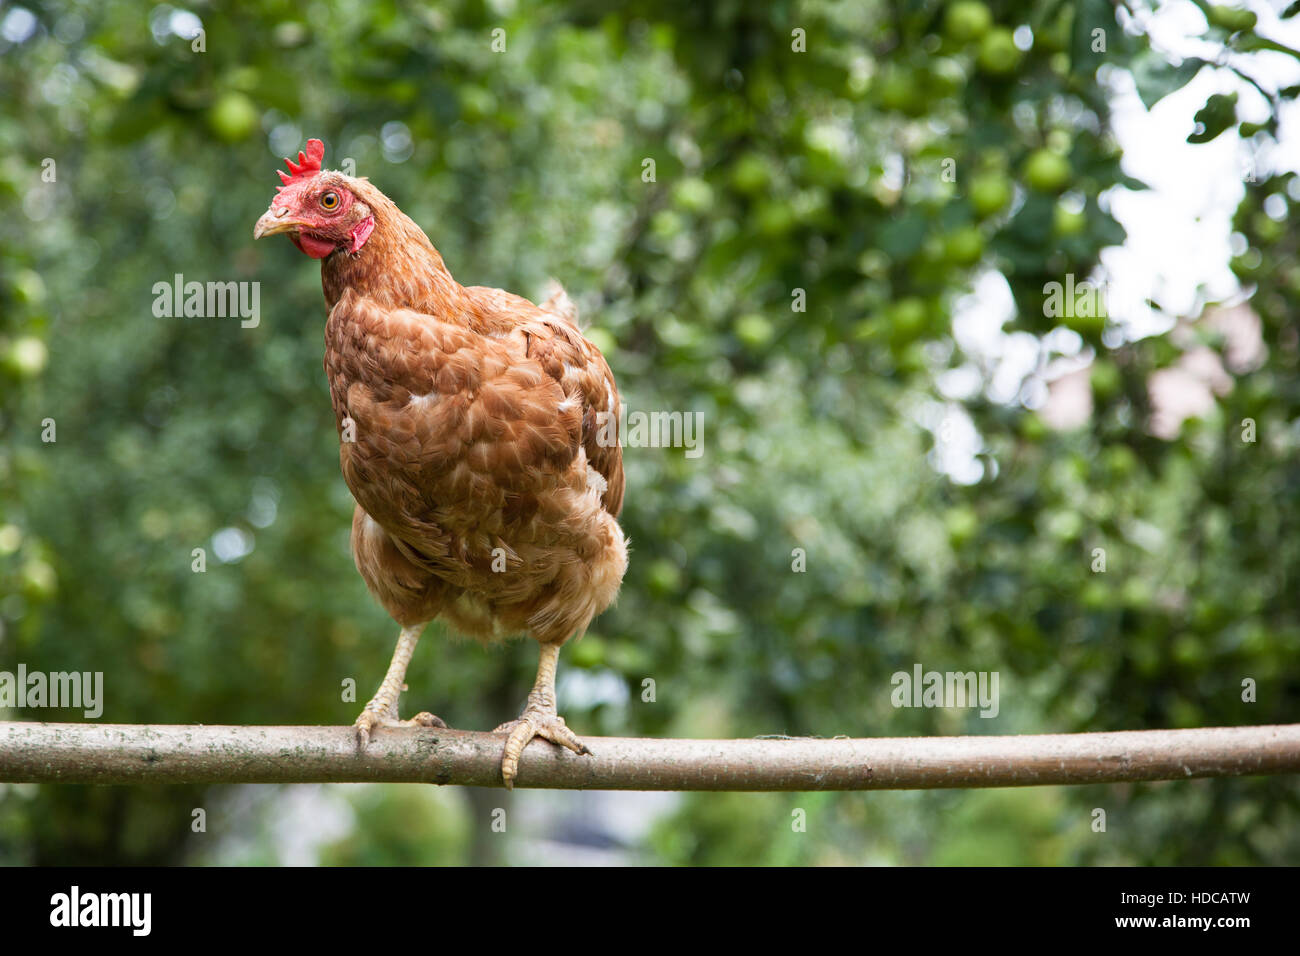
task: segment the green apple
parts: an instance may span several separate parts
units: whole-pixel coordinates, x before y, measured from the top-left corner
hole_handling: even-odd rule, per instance
[[[923,334],[928,324],[928,312],[925,301],[918,297],[907,297],[891,305],[887,311],[887,318],[891,340],[900,345],[913,341]]]
[[[682,574],[677,565],[663,558],[653,561],[649,569],[649,585],[652,593],[662,596],[676,592],[682,585]]]
[[[1135,453],[1128,447],[1124,445],[1113,445],[1103,454],[1103,463],[1111,475],[1117,478],[1122,478],[1130,476],[1135,472],[1138,466],[1138,459]],[[1119,373],[1112,363],[1106,362],[1114,371],[1114,387],[1113,392],[1117,393],[1121,385]],[[1099,391],[1097,377],[1097,367],[1094,365],[1093,382],[1094,392]]]
[[[16,379],[31,379],[39,375],[44,369],[48,360],[48,351],[43,341],[33,336],[23,336],[13,341],[3,355],[3,365],[5,370]]]
[[[972,182],[970,190],[971,203],[977,215],[982,218],[990,216],[1004,209],[1010,203],[1013,193],[1012,185],[1007,177],[999,173],[984,173],[976,176]]]
[[[883,70],[875,85],[875,95],[876,101],[882,109],[901,112],[909,116],[923,115],[930,105],[919,87],[918,79],[911,71],[901,67],[890,65]]]
[[[207,118],[210,126],[219,138],[227,142],[234,142],[248,138],[258,128],[259,114],[253,102],[244,94],[232,91],[222,94],[210,109]]]
[[[1031,153],[1024,166],[1023,171],[1027,185],[1040,192],[1053,193],[1062,191],[1070,182],[1072,175],[1072,169],[1068,159],[1063,155],[1048,149],[1039,149]]]
[[[756,153],[746,153],[736,163],[731,172],[731,182],[735,189],[744,194],[750,195],[759,193],[766,189],[771,180],[767,163],[762,156]]]
[[[751,347],[758,348],[764,346],[773,338],[774,332],[773,326],[765,316],[757,313],[748,313],[738,318],[734,327],[735,334],[742,342]]]
[[[944,19],[944,30],[948,37],[959,43],[966,43],[983,37],[993,25],[993,17],[989,8],[983,3],[976,0],[959,0],[948,6]]]
[[[959,62],[952,57],[940,56],[930,60],[923,76],[923,86],[928,97],[937,98],[954,95],[962,89],[966,82],[966,74]]]
[[[679,182],[673,191],[674,199],[677,205],[689,212],[696,213],[704,213],[712,206],[713,196],[712,190],[708,183],[698,177],[687,177]]]
[[[977,64],[987,73],[998,75],[1005,75],[1013,72],[1019,67],[1023,54],[1015,44],[1012,31],[1001,26],[992,29],[981,39],[977,56]]]
[[[944,243],[944,253],[947,260],[955,264],[964,266],[973,264],[982,258],[985,246],[985,240],[981,231],[976,226],[967,226],[956,230],[947,236]]]
[[[46,287],[43,279],[40,274],[30,269],[21,269],[14,276],[11,287],[15,298],[22,303],[34,305],[40,305],[46,297]]]
[[[1273,219],[1263,212],[1258,212],[1251,216],[1250,222],[1251,228],[1255,235],[1262,242],[1266,244],[1274,243],[1286,233],[1286,225]]]
[[[574,666],[585,669],[594,668],[603,664],[605,660],[605,650],[604,643],[597,637],[593,635],[587,635],[585,639],[572,642],[573,646],[569,656],[570,663]]]
[[[760,233],[767,236],[783,235],[795,226],[795,215],[788,202],[776,200],[771,200],[761,203],[756,213],[756,223]]]
[[[1055,235],[1063,237],[1073,236],[1081,234],[1086,226],[1086,216],[1084,210],[1075,210],[1058,203],[1054,210],[1053,217],[1053,230]]]
[[[918,340],[901,347],[895,347],[891,349],[897,374],[908,376],[922,375],[928,371],[928,364],[925,347]]]
[[[498,113],[498,106],[496,98],[490,90],[475,84],[466,84],[458,90],[461,117],[468,122],[475,123],[494,116]]]
[[[975,511],[966,505],[960,505],[949,509],[946,513],[944,519],[951,543],[955,546],[961,546],[970,540],[978,529],[978,517]]]
[[[21,572],[21,586],[23,593],[30,601],[46,601],[53,597],[57,590],[57,576],[53,567],[44,560],[34,558],[27,561],[24,565]]]

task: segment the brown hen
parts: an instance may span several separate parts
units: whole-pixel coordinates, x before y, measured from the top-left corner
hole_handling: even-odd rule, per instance
[[[524,633],[542,647],[536,682],[520,718],[496,729],[507,736],[501,768],[506,787],[513,786],[522,749],[537,735],[580,753],[590,752],[557,715],[554,681],[559,648],[614,601],[627,565],[627,544],[616,519],[623,503],[624,477],[617,433],[620,399],[612,373],[598,349],[579,332],[570,302],[560,289],[542,306],[498,289],[460,286],[422,230],[367,180],[320,168],[324,145],[311,139],[255,228],[254,237],[287,232],[301,251],[322,261],[322,282],[329,311],[324,362],[339,434],[342,472],[356,502],[351,533],[355,562],[369,589],[402,629],[384,682],[355,723],[362,749],[376,727],[443,725],[429,713],[402,722],[396,710],[408,663],[424,626],[435,618],[484,642]]]

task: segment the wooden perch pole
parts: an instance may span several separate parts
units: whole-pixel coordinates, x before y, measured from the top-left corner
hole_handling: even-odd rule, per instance
[[[1105,783],[1300,772],[1300,725],[1048,735],[846,739],[778,738],[720,740],[584,738],[595,754],[581,757],[543,741],[531,742],[521,758],[517,787],[623,790],[783,791],[963,788]],[[351,727],[60,724],[0,722],[0,782],[128,784],[201,783],[410,782],[501,787],[502,735],[441,729],[379,730],[364,754],[358,753]]]

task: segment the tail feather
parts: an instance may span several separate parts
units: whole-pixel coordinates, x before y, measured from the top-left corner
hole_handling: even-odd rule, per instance
[[[549,279],[544,289],[547,297],[541,304],[539,308],[563,319],[576,328],[578,327],[578,310],[576,304],[572,301],[558,281]]]

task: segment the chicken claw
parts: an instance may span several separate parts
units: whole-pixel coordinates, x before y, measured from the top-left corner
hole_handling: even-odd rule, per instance
[[[368,705],[354,723],[357,735],[358,751],[364,751],[369,743],[372,731],[375,727],[392,728],[417,727],[434,727],[447,728],[446,722],[427,711],[418,713],[414,718],[403,720],[397,717],[395,707],[382,715]]]
[[[512,789],[518,770],[518,761],[526,745],[536,737],[541,737],[581,755],[589,755],[593,752],[568,728],[563,718],[558,715],[553,707],[548,711],[543,707],[530,704],[518,719],[500,725],[492,732],[508,734],[502,762],[502,775],[507,789]]]
[[[376,727],[394,728],[405,727],[447,727],[444,721],[429,712],[422,712],[408,720],[400,720],[396,701],[405,687],[405,673],[410,659],[424,625],[403,627],[388,671],[378,691],[359,716],[354,723],[359,753],[363,752],[369,744],[372,730]]]
[[[567,748],[580,755],[588,755],[592,752],[567,726],[557,712],[555,688],[555,676],[560,647],[560,643],[543,643],[540,648],[539,663],[536,681],[524,710],[519,718],[496,727],[494,733],[508,733],[502,761],[502,775],[506,789],[512,789],[518,770],[518,761],[526,745],[537,736]]]

